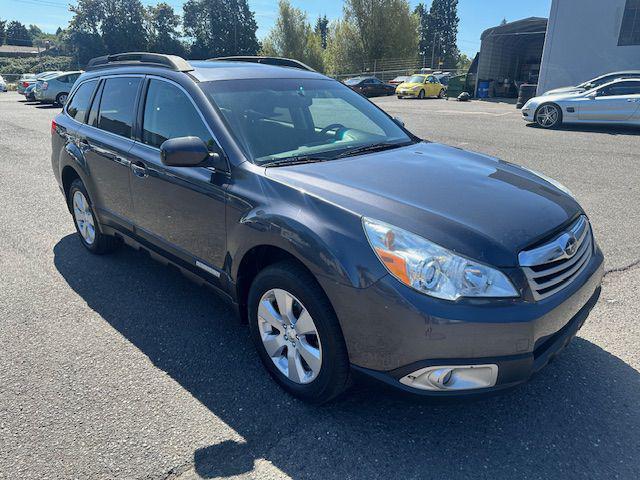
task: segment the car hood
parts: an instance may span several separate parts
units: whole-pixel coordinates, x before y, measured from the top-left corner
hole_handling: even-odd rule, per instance
[[[523,249],[546,237],[581,213],[581,208],[573,198],[531,172],[515,165],[486,156],[439,144],[422,142],[410,146],[376,153],[330,161],[292,166],[266,168],[267,177],[353,212],[358,215],[374,218],[413,232],[452,250],[480,261],[502,267],[517,266],[517,255]]]
[[[423,86],[425,84],[416,82],[414,83],[404,82],[400,84],[399,87],[406,88],[411,88],[419,86]]]

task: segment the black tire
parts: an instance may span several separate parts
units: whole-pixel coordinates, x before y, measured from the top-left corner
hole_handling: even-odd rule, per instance
[[[399,99],[400,99],[404,98],[400,95],[397,95],[398,100]]]
[[[105,254],[110,253],[117,249],[122,243],[120,239],[116,237],[108,235],[102,233],[100,226],[95,215],[92,201],[84,185],[80,179],[75,179],[72,183],[69,189],[67,201],[72,215],[78,236],[83,246],[92,253],[97,254]],[[90,207],[90,211],[93,221],[95,236],[93,242],[87,241],[83,236],[80,230],[79,223],[77,219],[73,203],[74,196],[76,192],[80,192],[88,202]]]
[[[313,276],[295,262],[286,261],[269,266],[260,272],[251,285],[247,303],[250,332],[262,363],[270,374],[280,386],[290,394],[310,403],[319,404],[327,402],[335,398],[348,388],[350,381],[350,368],[348,354],[339,322],[327,297]],[[322,348],[322,363],[318,375],[311,382],[303,384],[294,382],[279,370],[269,356],[262,341],[258,323],[258,306],[263,295],[273,288],[286,290],[302,303],[311,316],[316,327]]]
[[[425,98],[425,92],[424,90],[420,90],[420,91],[417,98],[422,100],[423,99]]]
[[[542,128],[548,129],[552,129],[557,128],[562,124],[562,112],[561,108],[557,105],[553,103],[544,103],[537,108],[534,116],[534,120],[537,125]],[[545,114],[550,110],[549,109],[555,110],[555,120],[546,121],[545,118],[549,118]]]
[[[68,97],[68,94],[64,92],[61,92],[56,96],[55,103],[56,104],[60,106],[64,106]]]
[[[440,99],[444,99],[446,95],[445,89],[441,89],[438,95],[439,100]]]

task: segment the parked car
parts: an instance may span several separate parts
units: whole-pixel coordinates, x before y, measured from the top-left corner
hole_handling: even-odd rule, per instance
[[[640,125],[640,79],[619,79],[594,89],[584,92],[572,92],[547,95],[532,98],[522,108],[523,119],[528,122],[534,122],[544,128],[555,128],[562,124],[583,123],[621,124]]]
[[[396,86],[406,81],[409,77],[410,76],[398,76],[388,82],[390,85],[394,85]]]
[[[28,101],[35,101],[35,95],[34,90],[38,81],[64,72],[58,71],[47,71],[36,75],[33,77],[28,77],[24,80],[21,80],[20,84],[23,86],[22,93],[26,97]]]
[[[2,76],[0,74],[0,92],[5,92],[7,91],[7,87],[6,82]]]
[[[19,79],[17,85],[17,89],[18,93],[23,94],[26,89],[27,88],[33,83],[35,82],[35,74],[23,74]]]
[[[550,90],[544,93],[543,95],[548,95],[564,93],[579,92],[584,92],[601,86],[617,79],[632,78],[640,78],[640,70],[632,70],[628,71],[624,71],[609,73],[587,81],[575,86],[563,87]]]
[[[148,250],[221,294],[249,325],[250,334],[265,368],[287,392],[312,402],[326,401],[346,390],[354,371],[408,392],[439,397],[493,392],[520,384],[545,365],[572,339],[599,297],[604,257],[595,242],[588,217],[569,191],[558,182],[524,168],[483,155],[419,139],[367,99],[334,80],[315,72],[267,65],[232,62],[188,62],[178,57],[153,54],[125,54],[94,58],[74,86],[67,103],[51,124],[53,171],[75,223],[80,243],[91,253],[105,254],[124,243]]]
[[[405,98],[410,97],[422,99],[429,97],[445,98],[446,94],[446,89],[433,74],[415,74],[409,78],[402,84],[398,85],[395,92],[398,98]]]
[[[393,95],[395,91],[395,86],[387,84],[375,77],[357,77],[346,80],[344,83],[353,90],[367,97]]]
[[[38,81],[34,90],[35,99],[43,103],[48,103],[56,105],[65,105],[68,94],[76,80],[78,79],[82,71],[72,71],[61,74],[57,74],[50,76]]]
[[[442,72],[438,73],[434,73],[434,75],[438,80],[445,88],[446,89],[449,83],[449,81],[452,76],[450,72]]]

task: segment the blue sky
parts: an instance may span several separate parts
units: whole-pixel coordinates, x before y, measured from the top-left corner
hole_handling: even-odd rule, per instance
[[[459,25],[458,44],[461,51],[471,56],[476,53],[480,45],[480,34],[486,29],[497,25],[504,18],[510,21],[533,16],[548,17],[552,0],[459,0]],[[66,4],[75,3],[68,0],[0,0],[0,18],[20,21],[26,24],[36,24],[45,31],[52,32],[59,26],[65,27],[72,15],[66,10]],[[343,0],[291,0],[292,4],[306,11],[311,21],[319,15],[325,14],[331,19],[341,17]],[[277,11],[277,0],[249,0],[252,9],[254,10],[259,27],[258,34],[259,38],[263,38],[274,23]],[[180,12],[184,0],[165,0]],[[153,4],[157,1],[142,0],[144,4]],[[410,0],[413,6],[419,4],[418,0]]]

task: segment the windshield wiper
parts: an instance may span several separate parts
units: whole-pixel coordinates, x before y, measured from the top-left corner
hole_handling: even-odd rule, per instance
[[[372,144],[356,147],[349,149],[333,158],[342,158],[359,154],[366,153],[381,151],[393,148],[396,148],[409,145],[414,142],[403,142],[399,143],[385,142],[380,142]]]
[[[303,164],[310,163],[314,163],[329,160],[325,157],[313,156],[293,156],[280,159],[271,160],[261,164],[261,166],[268,167],[273,167],[293,165]]]

